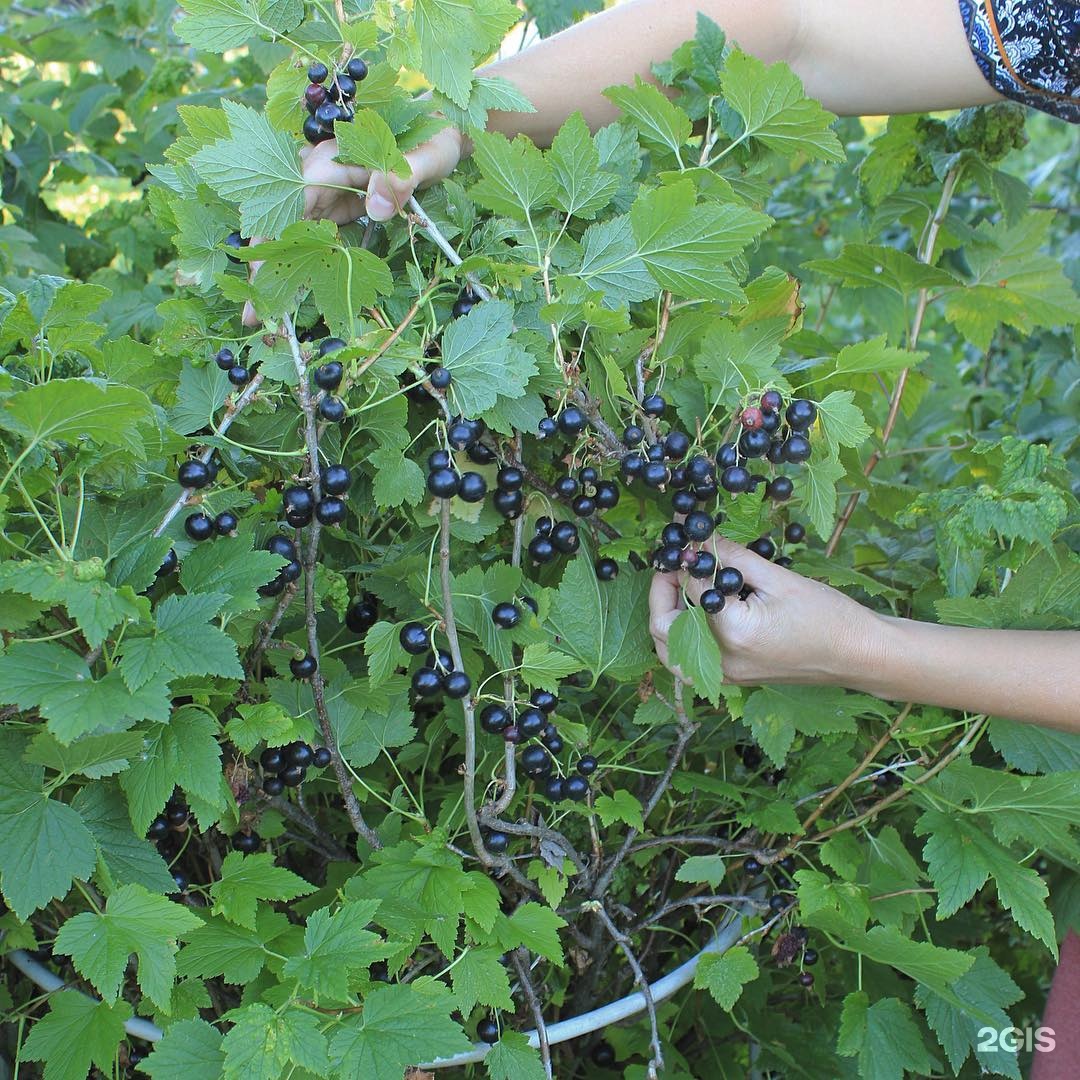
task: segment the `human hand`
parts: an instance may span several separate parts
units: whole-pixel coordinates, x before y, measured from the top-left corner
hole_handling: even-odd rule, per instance
[[[463,154],[464,138],[458,130],[449,126],[404,155],[411,168],[411,176],[404,178],[334,161],[338,148],[335,138],[301,150],[302,170],[306,183],[304,217],[313,220],[330,220],[340,225],[354,221],[365,213],[371,220],[384,221],[399,213],[417,188],[442,180],[455,169]],[[254,327],[261,323],[251,303],[246,303],[243,315],[243,325]],[[253,279],[262,263],[257,260],[249,263],[249,274]],[[256,247],[264,238],[252,238],[251,245]]]
[[[703,547],[713,550],[719,566],[732,566],[739,570],[752,591],[744,602],[732,595],[720,612],[709,617],[709,625],[723,652],[724,682],[735,684],[788,683],[807,685],[850,685],[880,660],[881,620],[876,614],[835,589],[780,566],[730,541],[715,537]],[[695,605],[713,582],[691,578],[685,572],[656,574],[650,592],[650,629],[660,660],[677,674],[669,659],[667,645],[671,626],[686,606],[686,596]]]

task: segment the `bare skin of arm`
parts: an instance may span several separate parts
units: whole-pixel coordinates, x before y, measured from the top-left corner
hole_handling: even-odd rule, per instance
[[[830,587],[782,568],[729,541],[713,540],[719,564],[738,567],[753,592],[744,603],[733,599],[709,623],[723,651],[725,680],[735,684],[781,683],[842,686],[894,701],[923,703],[1080,732],[1080,631],[1016,631],[950,627],[879,615]],[[707,584],[674,574],[657,574],[650,595],[650,628],[662,662],[668,663],[667,642],[670,626],[686,606],[686,597],[696,603]]]

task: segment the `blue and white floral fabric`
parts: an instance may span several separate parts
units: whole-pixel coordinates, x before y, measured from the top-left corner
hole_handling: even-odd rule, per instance
[[[1080,123],[1080,3],[1069,0],[960,0],[960,9],[972,52],[985,77],[1000,94],[1074,123]]]

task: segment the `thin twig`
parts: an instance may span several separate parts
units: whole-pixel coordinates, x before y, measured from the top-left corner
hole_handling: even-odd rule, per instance
[[[633,928],[633,932],[639,932],[649,926],[658,922],[665,916],[673,911],[686,907],[709,907],[725,905],[753,906],[764,911],[768,906],[767,902],[749,896],[736,894],[713,894],[698,896],[685,896],[665,904],[647,918],[639,921]]]
[[[543,1015],[536,993],[533,987],[527,963],[522,954],[528,955],[522,947],[511,952],[511,960],[517,973],[522,990],[532,1013],[539,1041],[541,1058],[547,1080],[552,1080],[552,1068],[550,1047]]]
[[[656,1012],[649,983],[632,948],[630,939],[617,928],[601,902],[592,901],[582,906],[594,913],[622,951],[633,973],[637,984],[645,1000],[646,1008],[650,1024],[652,1057],[648,1064],[647,1073],[649,1080],[656,1080],[658,1071],[663,1068],[663,1056],[660,1044]]]
[[[440,249],[454,266],[460,266],[463,260],[418,202],[413,195],[408,201],[407,205],[409,209],[416,218],[420,227],[426,231],[431,239]],[[472,287],[475,294],[482,300],[491,300],[493,295],[472,273],[466,273],[465,277]]]
[[[245,682],[249,680],[263,652],[270,646],[275,632],[299,587],[299,582],[290,582],[286,586],[278,600],[270,617],[263,625],[259,637],[251,649],[245,664],[246,678]]]
[[[307,546],[302,553],[308,651],[316,662],[316,669],[310,680],[315,709],[324,744],[331,752],[331,763],[341,791],[346,811],[354,830],[372,847],[377,849],[382,846],[377,834],[366,822],[352,787],[352,782],[337,745],[325,700],[325,689],[319,661],[315,585],[319,538],[321,527],[317,518],[311,523]],[[297,394],[304,417],[305,442],[307,447],[309,472],[316,501],[321,495],[321,480],[315,407],[310,393],[306,363],[301,353],[291,317],[285,314],[283,323],[298,379]]]

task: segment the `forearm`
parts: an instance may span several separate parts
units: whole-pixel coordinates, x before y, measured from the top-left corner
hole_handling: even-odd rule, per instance
[[[483,74],[500,75],[516,85],[536,107],[536,114],[492,113],[489,126],[511,136],[521,132],[545,146],[569,114],[580,109],[592,129],[614,120],[619,112],[601,93],[609,86],[633,82],[635,75],[652,80],[650,64],[667,59],[682,42],[694,36],[699,11],[719,25],[731,41],[768,63],[785,60],[803,80],[808,93],[841,115],[920,111],[986,103],[999,99],[982,76],[969,52],[956,0],[710,0],[631,0],[583,21],[521,53],[486,67]]]
[[[1056,727],[1080,733],[1080,631],[1011,631],[952,627],[878,616],[875,633],[866,639],[868,655],[849,668],[854,674],[838,679],[846,685],[890,700],[911,701]]]

